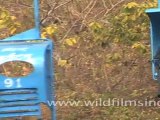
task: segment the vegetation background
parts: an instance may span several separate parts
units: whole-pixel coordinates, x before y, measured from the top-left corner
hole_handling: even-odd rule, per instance
[[[43,38],[48,37],[52,39],[55,45],[54,58],[55,65],[56,97],[57,100],[89,100],[93,101],[99,98],[106,100],[110,98],[122,98],[128,100],[154,100],[157,93],[156,91],[158,87],[155,81],[152,81],[150,54],[149,20],[144,11],[148,8],[157,7],[157,0],[40,0],[41,4],[41,16],[42,36]],[[160,120],[159,107],[136,107],[132,106],[128,107],[118,107],[114,106],[108,107],[97,107],[57,106],[57,119],[60,120]],[[32,9],[32,0],[0,0],[0,38],[2,39],[30,28],[34,25]],[[48,115],[45,114],[45,119],[49,120]],[[14,69],[15,73],[20,70]]]

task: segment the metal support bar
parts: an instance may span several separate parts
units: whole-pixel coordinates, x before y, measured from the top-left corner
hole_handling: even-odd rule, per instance
[[[160,8],[160,0],[158,0],[158,8]]]
[[[39,5],[39,0],[34,0],[34,13],[35,23],[35,27],[39,33],[39,38],[40,36],[40,18]]]

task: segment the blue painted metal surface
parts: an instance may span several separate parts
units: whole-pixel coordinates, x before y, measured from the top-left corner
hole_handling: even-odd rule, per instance
[[[160,47],[160,0],[158,0],[158,8],[154,8],[146,10],[146,14],[147,13],[149,17],[151,22],[150,23],[151,28],[150,26],[151,45],[152,59],[152,67],[153,79],[156,80],[159,78],[159,65],[160,61],[158,57],[156,56],[160,56],[160,51],[159,53]]]
[[[48,106],[48,102],[54,101],[54,92],[53,75],[54,77],[53,70],[53,45],[52,40],[46,39],[41,39],[40,35],[40,31],[39,8],[39,0],[34,0],[34,7],[35,23],[35,27],[32,29],[13,36],[0,41],[0,64],[2,64],[9,61],[22,61],[27,62],[32,64],[34,68],[33,72],[27,76],[21,77],[8,77],[0,74],[0,118],[14,117],[25,116],[36,116],[36,117],[41,119],[42,117],[41,109],[40,104],[43,103],[47,105],[50,109],[52,114],[52,120],[56,120],[56,115],[55,106]]]

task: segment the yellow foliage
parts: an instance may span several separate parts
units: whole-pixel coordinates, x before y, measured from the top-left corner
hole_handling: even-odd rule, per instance
[[[46,32],[42,32],[41,37],[41,38],[45,39],[47,35],[47,33]]]
[[[152,8],[157,6],[157,1],[159,0],[153,0],[153,2],[148,2],[146,8]]]
[[[14,20],[17,18],[15,16],[11,16],[11,19]]]
[[[53,25],[43,28],[42,32],[41,37],[45,39],[45,38],[50,37],[48,38],[55,36],[53,35],[57,32],[58,28],[56,25]]]
[[[146,47],[142,44],[143,43],[137,42],[133,44],[132,46],[133,50],[135,48],[142,48]]]
[[[21,26],[22,25],[18,22],[16,20],[15,22],[16,18],[15,16],[11,16],[8,11],[4,8],[0,7],[0,29],[3,31],[5,31],[5,34],[3,34],[1,33],[0,37],[3,38],[4,38],[13,34],[16,32],[17,28]]]
[[[126,8],[130,8],[128,9],[136,7],[139,5],[135,2],[131,2],[129,3],[124,7]]]
[[[69,38],[65,40],[65,43],[70,46],[72,46],[76,44],[77,42],[77,40],[74,36],[73,38]]]
[[[108,68],[112,67],[112,64],[107,63],[105,64],[106,68]]]
[[[2,29],[6,27],[7,25],[8,20],[10,16],[9,15],[7,11],[2,8],[0,8],[0,12],[1,10],[0,15],[0,29]]]
[[[14,34],[16,32],[17,28],[13,27],[12,29],[11,27],[10,34]]]
[[[58,62],[58,66],[59,66],[63,67],[67,65],[67,60],[65,60],[59,59]]]
[[[115,62],[120,60],[122,58],[120,54],[118,53],[114,53],[112,54],[108,54],[107,57],[107,61],[105,62],[110,63]]]
[[[2,29],[6,27],[5,22],[4,20],[0,20],[0,29]]]
[[[133,16],[130,16],[132,21],[134,21],[138,18],[137,17],[136,15],[131,15]]]
[[[103,27],[100,23],[96,22],[91,22],[89,25],[89,27],[93,30],[97,30],[102,28]]]
[[[8,17],[8,12],[6,11],[2,11],[0,14],[0,18],[3,19],[7,17]]]
[[[142,53],[145,53],[146,52],[146,48],[145,45],[141,44],[143,43],[137,42],[132,45],[132,49],[134,49],[138,50]]]
[[[118,53],[114,53],[112,59],[116,61],[117,61],[121,59],[121,55]]]
[[[52,35],[56,33],[57,29],[58,29],[56,25],[51,25],[53,26],[49,26],[45,28],[45,30],[48,35]]]

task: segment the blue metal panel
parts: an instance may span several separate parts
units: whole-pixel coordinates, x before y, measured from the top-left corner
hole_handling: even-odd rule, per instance
[[[41,102],[42,103],[48,104],[48,101],[54,101],[53,70],[52,66],[53,66],[52,60],[53,44],[51,40],[42,40],[42,39],[37,41],[33,40],[28,41],[30,40],[22,41],[23,40],[17,41],[0,41],[0,64],[11,61],[23,61],[31,63],[34,67],[34,70],[30,75],[22,77],[16,77],[12,78],[1,75],[0,76],[0,107],[2,107],[1,105],[5,105],[4,109],[8,110],[13,109],[17,110],[21,110],[13,106],[17,105],[21,106],[22,109],[26,107],[22,107],[24,104],[30,101],[36,102],[37,99],[38,104],[34,105],[39,108]],[[53,106],[49,106],[53,112],[52,116],[54,117],[53,120],[55,120],[55,109]],[[10,80],[13,84],[8,86],[5,83],[6,80]],[[4,113],[3,109],[0,109],[0,113]],[[11,114],[15,117],[18,113],[17,111],[16,114]],[[7,102],[11,102],[13,104],[7,104]],[[33,89],[37,90],[34,93]],[[19,102],[20,101],[23,103],[19,104]],[[17,85],[17,80],[19,80],[18,83]],[[31,108],[34,107],[35,106],[31,106]],[[40,112],[40,109],[37,110]],[[31,115],[31,111],[29,111],[30,113]],[[17,92],[20,91],[20,93]],[[21,113],[18,114],[21,115]],[[12,111],[7,111],[10,112]],[[34,111],[33,114],[34,116]]]

